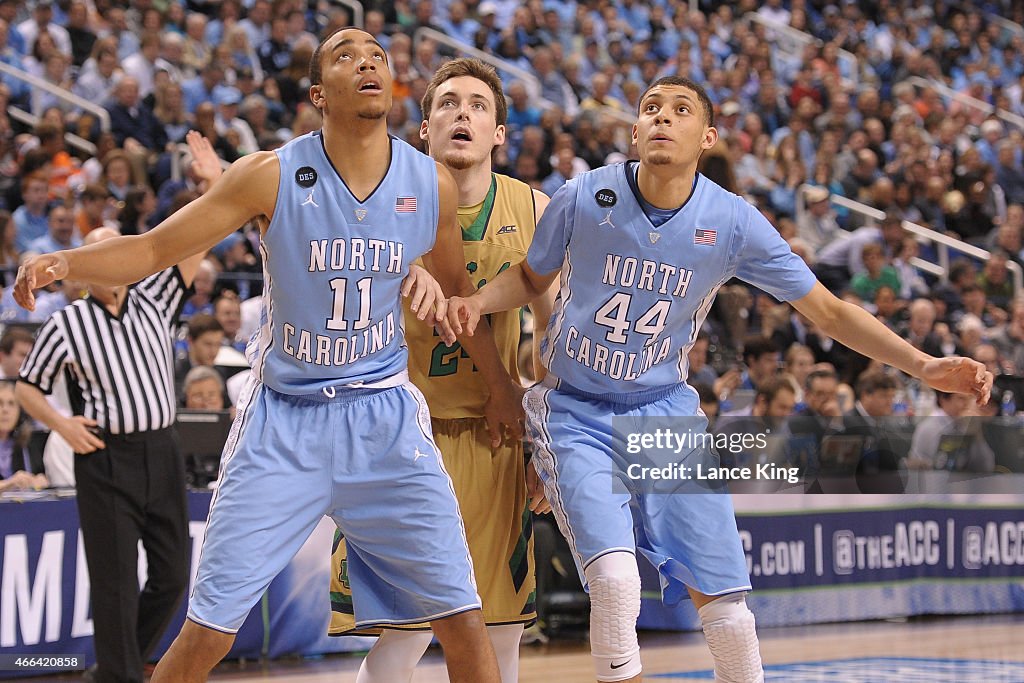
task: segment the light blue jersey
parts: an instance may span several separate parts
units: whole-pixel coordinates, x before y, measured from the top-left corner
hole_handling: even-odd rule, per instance
[[[296,139],[276,151],[280,164],[280,180],[274,216],[262,240],[266,285],[261,327],[250,343],[247,355],[257,378],[271,388],[284,394],[306,394],[337,385],[371,385],[406,370],[407,364],[399,289],[411,262],[433,247],[438,217],[437,171],[435,162],[397,138],[391,138],[391,162],[382,181],[364,202],[357,201],[328,159],[319,131]]]
[[[559,293],[543,346],[544,362],[563,387],[608,398],[668,388],[686,381],[688,370],[688,353],[721,285],[735,276],[788,302],[807,295],[817,280],[763,216],[747,202],[699,174],[689,201],[668,221],[656,228],[645,214],[625,174],[635,172],[629,164],[615,164],[582,174],[557,190],[540,222],[526,260],[533,270],[543,275],[561,269]],[[694,394],[691,415],[698,405]]]

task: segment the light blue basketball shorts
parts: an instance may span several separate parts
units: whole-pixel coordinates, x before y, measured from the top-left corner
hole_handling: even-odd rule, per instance
[[[306,396],[282,395],[252,378],[242,392],[237,414],[222,455],[220,484],[212,502],[195,585],[189,603],[188,618],[204,627],[235,634],[273,579],[296,554],[324,515],[331,515],[349,542],[348,573],[353,589],[356,624],[360,627],[428,621],[481,607],[454,489],[431,436],[428,408],[420,391],[410,382],[389,389],[339,389]]]
[[[534,462],[557,521],[572,550],[581,580],[586,587],[585,568],[600,556],[619,551],[635,553],[638,548],[660,573],[663,603],[672,606],[687,596],[686,585],[708,595],[719,595],[751,589],[731,499],[723,487],[716,492],[692,488],[671,493],[629,490],[619,483],[625,479],[622,452],[616,453],[616,431],[626,425],[643,425],[643,419],[683,415],[690,426],[698,421],[703,432],[707,421],[697,416],[697,399],[684,384],[649,401],[633,405],[610,402],[594,396],[555,387],[552,379],[531,388],[524,399],[529,433],[534,442]]]

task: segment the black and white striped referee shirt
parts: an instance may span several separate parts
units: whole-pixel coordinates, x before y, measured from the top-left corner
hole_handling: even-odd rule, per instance
[[[128,289],[119,317],[112,315],[104,305],[91,298],[76,301],[51,315],[40,328],[34,346],[22,366],[19,378],[49,395],[57,375],[66,371],[73,413],[95,420],[102,429],[114,434],[128,434],[170,427],[174,423],[176,402],[172,342],[174,325],[186,291],[179,269],[175,266],[147,278]]]

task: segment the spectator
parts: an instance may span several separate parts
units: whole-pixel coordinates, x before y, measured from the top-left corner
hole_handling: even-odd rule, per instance
[[[908,323],[901,336],[908,341],[911,345],[927,354],[939,356],[943,355],[942,340],[935,330],[936,316],[936,308],[933,302],[927,299],[922,298],[914,300],[910,305]]]
[[[90,28],[88,5],[80,0],[76,0],[69,5],[66,27],[71,45],[71,55],[73,66],[80,67],[90,55],[94,44],[97,40],[97,34]]]
[[[248,339],[241,340],[236,337],[241,325],[241,316],[240,301],[237,295],[231,291],[224,291],[214,302],[214,315],[224,334],[223,344],[232,347],[238,351],[244,352]]]
[[[879,288],[887,287],[894,291],[900,291],[901,285],[897,272],[893,266],[886,263],[886,259],[882,245],[875,243],[866,244],[862,251],[862,258],[866,270],[855,275],[852,279],[850,284],[851,288],[862,301],[873,301]]]
[[[189,318],[187,329],[187,345],[185,353],[179,353],[175,365],[175,375],[177,387],[177,395],[183,395],[183,384],[185,377],[192,368],[200,366],[214,366],[218,352],[225,341],[224,329],[213,315],[198,313]]]
[[[0,338],[0,380],[12,380],[17,379],[19,370],[25,358],[31,350],[34,342],[34,337],[29,331],[22,327],[16,326],[7,326]]]
[[[167,141],[167,136],[162,125],[149,108],[140,101],[140,89],[136,79],[126,75],[115,86],[114,103],[108,106],[107,110],[111,118],[111,129],[118,145],[128,150],[132,141],[143,150],[154,152],[162,151]]]
[[[74,217],[71,211],[62,205],[55,205],[50,207],[48,214],[48,233],[38,238],[29,244],[26,251],[41,254],[73,248],[81,245],[81,239],[75,235],[75,224]]]
[[[45,173],[37,172],[24,176],[21,185],[22,196],[24,203],[13,212],[12,218],[16,231],[16,247],[18,252],[25,252],[34,241],[45,236],[49,229],[48,210],[48,197],[49,183]]]
[[[996,171],[996,181],[1006,195],[1006,201],[1010,204],[1024,205],[1024,174],[1019,159],[1019,146],[1011,140],[1002,140],[997,145],[997,158],[994,164]]]
[[[268,0],[254,0],[251,5],[246,17],[237,23],[248,33],[249,45],[256,46],[261,45],[271,39],[271,15],[272,11],[271,4]]]
[[[27,446],[31,427],[23,418],[21,409],[15,396],[14,382],[4,379],[0,384],[0,491],[24,489],[37,490],[48,487],[49,483],[45,475],[33,473]]]
[[[200,12],[189,12],[186,17],[185,24],[185,40],[182,59],[185,66],[192,73],[198,73],[208,62],[211,55],[210,44],[206,42],[205,34],[208,23],[208,17]]]
[[[200,264],[193,282],[193,294],[186,299],[179,317],[183,320],[190,320],[193,316],[201,314],[208,315],[214,315],[214,307],[212,298],[218,275],[216,267],[208,259],[204,259]]]
[[[183,90],[180,84],[172,80],[159,84],[154,93],[154,105],[153,112],[154,116],[163,128],[167,141],[174,143],[183,143],[191,124],[190,118],[185,110]]]
[[[807,379],[811,372],[815,362],[815,357],[810,348],[798,342],[794,342],[788,347],[784,357],[784,374],[793,386],[797,402],[797,411],[803,410],[806,406],[805,402],[804,389],[807,384]]]
[[[87,68],[80,74],[72,88],[72,92],[82,98],[104,106],[112,96],[117,83],[123,76],[123,72],[120,68],[116,47],[107,41],[101,41],[96,43],[97,49],[93,55],[94,65],[92,69]]]
[[[719,413],[720,405],[719,398],[711,387],[705,384],[697,383],[692,385],[698,395],[700,410],[705,415],[708,420],[709,425],[708,427],[709,431],[714,431],[714,426]]]
[[[241,93],[235,87],[221,87],[215,94],[215,102],[217,106],[216,126],[219,135],[227,137],[232,130],[238,136],[239,142],[235,156],[249,154],[259,150],[259,146],[251,128],[245,120],[238,117],[239,105],[241,101]]]
[[[981,422],[978,418],[978,407],[974,399],[969,396],[936,391],[937,409],[928,417],[920,421],[915,428],[906,462],[909,469],[930,469],[975,472],[993,472],[995,464],[995,456],[981,434]]]
[[[124,201],[129,190],[133,185],[133,170],[131,162],[127,154],[122,149],[113,149],[103,157],[101,182],[104,183],[111,197],[118,201]]]
[[[990,302],[995,306],[1006,309],[1014,294],[1014,289],[1007,266],[1009,259],[1009,254],[1001,249],[995,249],[990,252],[989,259],[984,263],[982,271],[978,276],[977,282]]]
[[[991,341],[1004,359],[1009,373],[1019,375],[1024,374],[1024,299],[1018,298],[1012,301],[1010,322],[1002,330],[993,335]]]
[[[68,32],[63,26],[53,23],[53,7],[50,0],[38,0],[32,9],[32,17],[18,24],[17,29],[26,45],[31,45],[37,42],[39,36],[43,33],[47,33],[59,51],[70,57],[72,53],[72,45]]]
[[[182,86],[186,111],[190,114],[194,114],[200,104],[212,101],[215,88],[223,82],[225,75],[225,69],[223,64],[212,58],[206,62],[198,75],[184,82]]]
[[[193,410],[220,411],[225,409],[225,383],[221,375],[215,370],[207,366],[198,366],[193,368],[188,372],[183,381],[183,404],[186,409]]]
[[[827,244],[837,239],[842,234],[834,212],[829,204],[830,192],[826,187],[812,187],[805,192],[807,210],[797,217],[797,232],[799,236],[813,251],[817,251]]]
[[[138,91],[137,97],[144,100],[153,92],[155,85],[156,62],[160,54],[161,44],[161,38],[159,33],[155,31],[150,31],[143,34],[140,41],[140,50],[123,60],[122,67],[126,76],[133,78],[136,82]],[[136,102],[132,102],[129,106],[135,106]]]
[[[274,76],[288,67],[291,59],[292,48],[288,41],[288,20],[282,17],[273,19],[271,23],[270,39],[260,44],[254,56],[258,59],[250,59],[249,54],[253,51],[248,42],[242,42],[245,38],[244,28],[241,36],[237,36],[234,31],[228,35],[233,39],[235,46],[235,52],[245,52],[246,59],[243,63],[235,56],[235,64],[236,68],[241,66],[260,67],[264,73]]]
[[[120,232],[125,235],[136,235],[145,233],[156,224],[157,212],[157,200],[152,190],[148,185],[132,186],[127,193],[123,205],[118,214],[117,221],[120,227]]]
[[[880,243],[886,256],[895,253],[901,246],[904,235],[901,216],[894,213],[886,213],[879,227],[869,226],[860,228],[851,233],[824,246],[819,253],[815,273],[824,285],[835,292],[845,289],[851,277],[866,270],[863,257],[863,249],[870,243]]]
[[[743,347],[743,358],[745,367],[740,384],[740,389],[755,390],[761,385],[774,377],[779,369],[779,353],[777,348],[771,340],[760,337],[747,337]]]
[[[0,286],[7,286],[8,280],[13,284],[15,272],[20,262],[20,253],[16,245],[16,226],[9,211],[0,209],[0,273],[2,273],[2,280],[0,280]]]

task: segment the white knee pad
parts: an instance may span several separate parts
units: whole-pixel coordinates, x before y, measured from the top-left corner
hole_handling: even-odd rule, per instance
[[[362,662],[356,679],[356,683],[409,683],[412,679],[415,667],[430,644],[433,636],[432,631],[406,631],[385,629]]]
[[[754,616],[745,603],[745,593],[734,593],[715,599],[698,610],[706,640],[715,662],[715,677],[721,683],[763,683],[764,677],[755,629]]]
[[[613,552],[598,558],[585,569],[591,601],[590,639],[598,681],[609,682],[626,680],[640,674],[642,670],[636,630],[636,622],[640,612],[641,596],[641,584],[635,557],[629,552]]]

